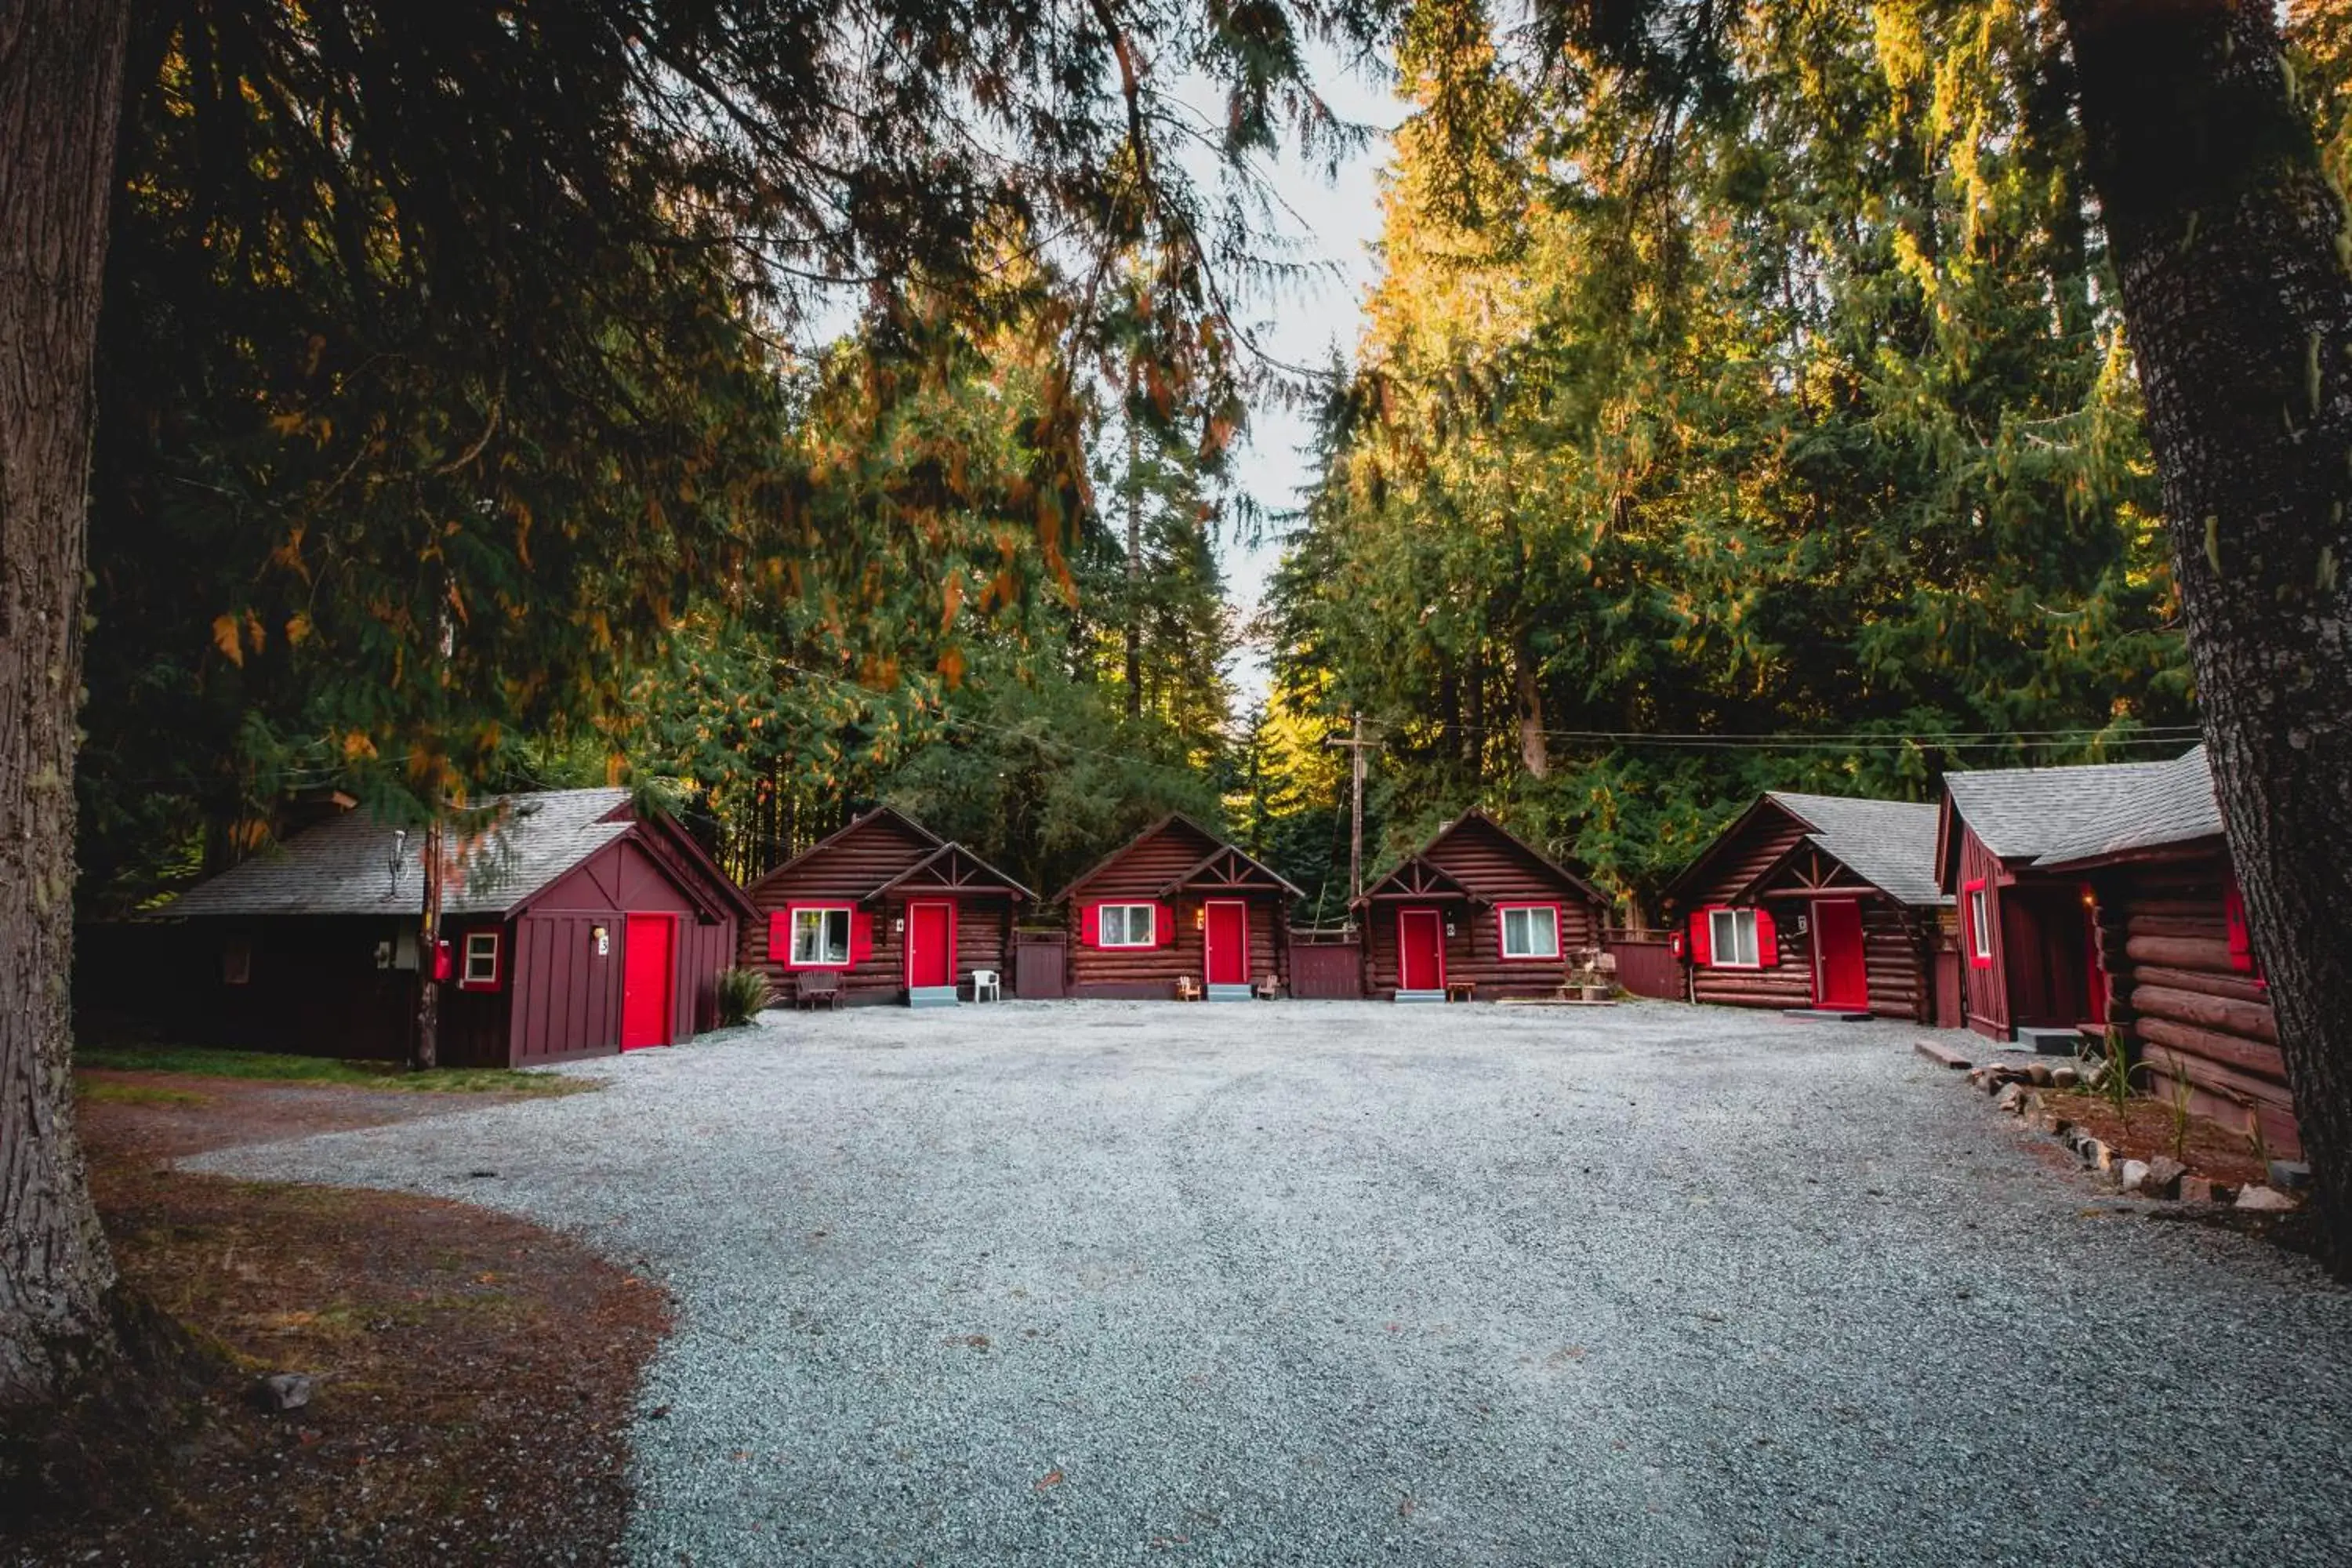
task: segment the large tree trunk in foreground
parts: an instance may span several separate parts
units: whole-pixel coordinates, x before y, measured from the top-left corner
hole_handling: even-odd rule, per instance
[[[87,488],[92,423],[92,367],[128,19],[127,0],[0,0],[0,1414],[47,1403],[116,1349],[106,1298],[114,1281],[73,1129],[68,1000],[72,925],[75,722],[79,686]]]
[[[2352,500],[2352,237],[2342,202],[2325,179],[2267,0],[2061,0],[2077,68],[2090,169],[2115,256],[2158,462],[2201,711],[2255,945],[2266,969],[2296,1108],[2340,1266],[2352,1263],[2352,572],[2346,511]]]

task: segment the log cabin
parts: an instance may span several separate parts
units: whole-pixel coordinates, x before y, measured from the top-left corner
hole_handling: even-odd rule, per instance
[[[1935,875],[1938,808],[1933,805],[1769,791],[1728,826],[1666,889],[1687,972],[1687,994],[1696,1002],[1952,1023],[1938,1017],[1937,975],[1939,952],[1946,946],[1942,915],[1951,903]]]
[[[2080,972],[2084,975],[2086,1024],[2112,1025],[2126,1034],[2144,1069],[2146,1088],[2161,1100],[2179,1091],[2191,1111],[2232,1130],[2256,1126],[2272,1151],[2291,1156],[2301,1148],[2273,1012],[2231,865],[2207,753],[2201,746],[2171,762],[1958,774],[1948,778],[1948,875],[1969,897],[1964,911],[1976,1026],[1995,1034],[2001,1020],[2049,1016],[2035,975],[2047,969],[2075,973],[2078,961],[2071,942],[2034,951],[2027,943],[2049,941],[2049,923],[2034,919],[2044,907],[2088,908]]]
[[[716,1025],[716,979],[730,963],[751,904],[687,833],[667,819],[639,816],[625,789],[595,789],[516,795],[490,803],[488,826],[446,851],[439,951],[420,962],[424,835],[398,831],[350,806],[193,889],[162,910],[158,935],[181,962],[197,1005],[174,1011],[209,1044],[400,1060],[411,1051],[419,984],[439,984],[437,1058],[446,1066],[525,1067],[677,1042]]]
[[[849,1005],[954,1005],[971,987],[974,972],[1005,973],[1016,906],[1035,900],[1030,890],[960,845],[940,838],[907,816],[887,805],[858,816],[843,828],[764,875],[745,890],[759,914],[743,931],[742,963],[766,973],[782,1001],[805,1000],[819,994]]]
[[[1180,814],[1156,823],[1075,879],[1055,900],[1069,910],[1068,994],[1076,997],[1147,999],[1178,997],[1197,989],[1210,1000],[1247,1000],[1256,987],[1278,988],[1287,970],[1286,908],[1301,894],[1294,884],[1243,850]]]
[[[1393,1001],[1444,1001],[1451,994],[1475,1000],[1549,997],[1566,983],[1576,954],[1597,949],[1609,900],[1591,884],[1517,837],[1485,812],[1475,808],[1444,826],[1420,850],[1372,883],[1356,902],[1364,931],[1365,994]]]

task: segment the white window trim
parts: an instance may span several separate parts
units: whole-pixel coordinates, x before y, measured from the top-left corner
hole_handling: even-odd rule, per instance
[[[1502,905],[1498,909],[1498,940],[1501,956],[1510,962],[1538,962],[1557,960],[1561,956],[1559,911],[1558,906],[1547,903]],[[1515,913],[1530,916],[1539,914],[1545,916],[1549,923],[1549,944],[1548,950],[1515,952],[1508,946],[1509,917]],[[1532,923],[1523,921],[1522,931],[1529,930]]]
[[[795,905],[791,908],[787,922],[788,944],[784,965],[791,969],[841,970],[853,967],[855,952],[855,919],[852,906],[845,904]],[[838,961],[822,957],[803,959],[799,955],[803,916],[819,916],[826,925],[836,915],[841,919],[843,935],[842,956]],[[824,924],[816,928],[822,942]]]
[[[1097,907],[1097,942],[1098,947],[1115,949],[1139,949],[1157,946],[1157,906],[1151,902],[1106,903]],[[1108,935],[1108,925],[1104,917],[1113,910],[1121,910],[1121,940],[1112,942]],[[1132,914],[1138,910],[1144,911],[1144,935],[1142,940],[1131,940],[1129,936],[1133,925]]]
[[[496,987],[499,981],[499,932],[493,931],[468,931],[465,937],[459,980],[461,986],[488,989]],[[476,973],[477,960],[484,958],[488,961],[488,973]]]
[[[1990,893],[1989,887],[1978,886],[1968,890],[1970,952],[1973,959],[1989,961],[1993,957],[1992,942],[1990,920]]]
[[[1756,909],[1751,907],[1719,906],[1708,911],[1710,944],[1709,967],[1759,971],[1763,966]],[[1717,921],[1729,918],[1735,936],[1730,951],[1736,955],[1727,959]],[[1736,956],[1738,948],[1737,937],[1743,917],[1746,924],[1748,949],[1755,956],[1743,962]]]

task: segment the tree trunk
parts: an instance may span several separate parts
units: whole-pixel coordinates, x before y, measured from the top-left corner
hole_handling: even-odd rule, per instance
[[[411,1065],[413,1070],[429,1070],[438,1067],[439,952],[444,826],[437,814],[425,827],[421,858],[422,907],[419,952],[417,1007],[412,1040]]]
[[[79,687],[93,362],[129,16],[125,0],[0,0],[0,1413],[50,1403],[117,1349],[106,1301],[115,1277],[92,1205],[73,1121],[68,1002],[74,885],[74,753]]]
[[[2157,458],[2202,720],[2255,945],[2266,969],[2300,1123],[2340,1265],[2352,1259],[2352,953],[2341,940],[2352,902],[2352,611],[2345,508],[2352,499],[2352,237],[2342,202],[2325,178],[2269,5],[2248,0],[2061,0],[2078,77],[2090,174],[2113,251]]]
[[[1130,406],[1127,432],[1128,451],[1125,584],[1127,601],[1124,620],[1124,677],[1126,713],[1131,718],[1139,717],[1142,708],[1141,665],[1141,595],[1142,559],[1139,433],[1131,401],[1139,395],[1136,374],[1130,370]]]
[[[1539,780],[1549,776],[1549,763],[1539,680],[1535,660],[1522,632],[1514,651],[1516,706],[1522,763],[1529,774]]]

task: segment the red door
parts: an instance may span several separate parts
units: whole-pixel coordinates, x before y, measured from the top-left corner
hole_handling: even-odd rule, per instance
[[[1859,902],[1849,900],[1818,900],[1811,906],[1814,954],[1814,1004],[1819,1007],[1860,1010],[1869,1006],[1864,940]]]
[[[671,1044],[674,920],[670,916],[631,914],[626,917],[624,942],[624,984],[622,1044],[623,1050]]]
[[[908,905],[908,984],[913,988],[953,986],[954,983],[955,905],[951,902],[918,902]]]
[[[1400,989],[1409,991],[1442,991],[1444,982],[1443,924],[1439,911],[1423,909],[1407,909],[1397,911],[1398,930]]]
[[[1249,984],[1248,921],[1245,902],[1215,900],[1206,904],[1206,977],[1209,984],[1243,985]]]

